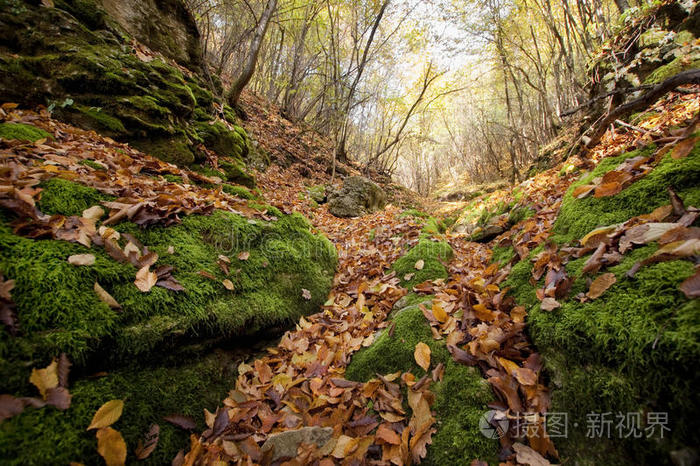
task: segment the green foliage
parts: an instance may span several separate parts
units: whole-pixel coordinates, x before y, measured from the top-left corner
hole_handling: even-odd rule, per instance
[[[47,138],[51,138],[51,135],[47,132],[41,129],[31,125],[19,123],[11,123],[7,122],[5,123],[0,123],[0,139],[13,140],[13,139],[33,142],[40,139]]]
[[[216,211],[210,216],[188,216],[177,226],[142,229],[131,223],[117,224],[117,230],[130,233],[160,256],[156,266],[173,265],[175,278],[186,288],[182,293],[155,286],[149,293],[142,293],[133,284],[136,270],[132,265],[117,263],[99,247],[88,249],[78,244],[52,240],[35,240],[14,235],[5,216],[0,223],[0,270],[6,278],[17,280],[12,295],[17,307],[22,336],[11,338],[7,332],[0,333],[0,371],[5,375],[0,392],[24,388],[32,365],[41,364],[64,350],[78,364],[87,363],[92,356],[119,361],[138,356],[145,361],[156,348],[180,349],[183,341],[196,341],[216,337],[250,334],[275,326],[287,325],[317,309],[324,301],[330,288],[337,259],[334,247],[327,239],[311,234],[309,223],[300,214],[286,215],[270,207],[279,220],[273,222],[255,221],[227,212]],[[47,187],[40,207],[50,206],[58,213],[77,213],[94,203],[79,186],[70,191],[63,181]],[[96,281],[123,306],[123,312],[117,313],[99,300],[92,289]],[[75,267],[66,262],[67,256],[87,252],[96,256],[95,266]],[[226,276],[216,263],[220,253],[231,257],[230,275]],[[234,283],[234,291],[227,291],[220,282],[227,277]],[[250,251],[250,258],[243,262],[236,258],[241,251]],[[198,274],[203,269],[217,277],[213,281]],[[311,291],[312,300],[302,298],[302,288]],[[176,249],[174,254],[166,253],[170,245]]]
[[[203,408],[214,411],[229,389],[236,374],[230,369],[234,362],[225,353],[218,353],[203,360],[160,367],[128,367],[112,371],[103,377],[82,379],[71,383],[69,389],[73,396],[71,407],[65,412],[49,407],[37,409],[29,408],[22,414],[0,424],[0,456],[5,464],[14,465],[37,464],[67,464],[73,460],[89,464],[100,464],[104,461],[98,456],[95,431],[85,431],[95,412],[106,401],[119,398],[125,401],[123,416],[112,426],[122,433],[127,444],[129,463],[137,461],[133,452],[152,422],[160,425],[159,444],[144,464],[169,464],[172,459],[188,442],[189,433],[163,420],[163,416],[178,414],[190,416],[197,421],[199,432],[206,428],[203,419]]]
[[[447,242],[437,242],[426,239],[421,239],[416,246],[410,250],[393,264],[392,269],[397,272],[397,276],[400,277],[402,286],[410,290],[416,285],[425,281],[448,277],[448,273],[443,263],[450,261],[454,253]],[[415,265],[419,260],[424,260],[424,267],[420,270],[415,269]],[[406,274],[414,274],[410,280],[405,280]]]
[[[700,188],[696,182],[700,177],[700,144],[698,144],[685,159],[673,160],[668,153],[652,171],[632,184],[615,196],[598,198],[591,196],[581,199],[575,199],[572,194],[574,189],[614,169],[626,159],[637,155],[648,156],[655,150],[652,146],[615,157],[604,159],[593,172],[585,176],[571,186],[564,197],[559,215],[554,226],[552,239],[559,243],[571,243],[597,227],[610,225],[625,221],[635,216],[648,213],[660,206],[669,204],[670,200],[667,188],[672,187],[688,205],[700,206]]]

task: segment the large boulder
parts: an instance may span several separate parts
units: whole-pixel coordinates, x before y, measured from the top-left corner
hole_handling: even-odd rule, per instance
[[[345,179],[343,187],[339,190],[329,194],[329,200],[328,204],[329,210],[332,214],[338,217],[358,217],[375,211],[383,208],[386,204],[387,195],[377,184],[362,176],[352,176]]]

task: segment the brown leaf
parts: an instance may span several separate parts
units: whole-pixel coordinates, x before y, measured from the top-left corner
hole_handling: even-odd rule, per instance
[[[149,268],[151,266],[146,265],[139,270],[136,275],[136,279],[134,283],[137,287],[137,288],[143,292],[148,292],[157,283],[158,279],[156,273],[150,271]]]
[[[47,404],[51,405],[55,407],[60,410],[66,410],[70,407],[72,395],[69,392],[65,387],[55,387],[47,390],[47,395],[46,400]]]
[[[115,309],[121,309],[121,305],[105,290],[95,281],[94,288],[95,292],[98,296],[100,300],[107,304],[110,308]]]
[[[422,270],[424,267],[424,261],[425,260],[421,259],[417,261],[414,266],[416,270]]]
[[[401,441],[400,436],[392,429],[391,429],[389,424],[383,423],[378,427],[375,435],[376,439],[380,440],[384,443],[394,445],[399,445]]]
[[[457,347],[453,345],[447,345],[447,348],[450,353],[455,361],[461,364],[469,366],[474,366],[478,363],[477,359],[466,351]]]
[[[61,353],[58,361],[57,374],[58,374],[59,386],[68,388],[68,376],[70,371],[71,363],[66,353]]]
[[[97,429],[101,429],[110,426],[119,419],[122,413],[124,405],[124,401],[116,399],[118,400],[111,400],[105,403],[96,411],[90,424],[86,430]]]
[[[694,147],[697,141],[697,138],[688,138],[675,145],[671,153],[671,157],[674,159],[681,159],[687,157]]]
[[[433,315],[437,320],[439,322],[444,323],[448,318],[448,316],[446,312],[440,303],[436,300],[434,300],[432,306],[432,311]]]
[[[7,394],[0,394],[0,422],[10,418],[23,412],[25,405],[22,400],[11,395]]]
[[[687,298],[696,298],[700,297],[700,269],[698,269],[693,276],[686,279],[680,286],[680,290],[684,293]]]
[[[55,358],[45,369],[33,369],[29,381],[36,386],[45,401],[47,397],[47,391],[58,386],[58,374],[57,372],[58,364]]]
[[[172,424],[185,430],[194,430],[196,427],[196,422],[190,417],[182,415],[176,414],[172,414],[167,416],[163,417],[164,420]]]
[[[430,366],[431,350],[424,342],[418,342],[415,347],[414,356],[416,363],[427,372]]]
[[[222,282],[224,286],[227,290],[232,291],[234,290],[234,286],[230,279],[226,279],[222,281]]]
[[[242,261],[246,261],[248,260],[250,256],[250,252],[248,251],[244,251],[240,253],[237,255],[238,259]]]
[[[561,305],[556,299],[549,297],[545,297],[542,301],[541,305],[541,309],[547,311],[551,311],[560,307]]]
[[[591,299],[596,299],[600,296],[617,281],[614,273],[604,273],[596,278],[591,284],[587,295]]]
[[[157,445],[159,438],[160,428],[158,424],[151,424],[149,431],[145,435],[144,440],[140,440],[137,447],[134,452],[138,460],[142,460],[147,458],[155,449]]]
[[[76,255],[72,255],[68,257],[68,263],[72,265],[79,266],[90,266],[95,264],[95,256],[92,254],[80,254]]]
[[[96,205],[87,209],[82,212],[82,217],[95,221],[99,220],[104,214],[104,209],[101,207]]]
[[[125,464],[127,452],[126,444],[121,434],[110,427],[99,428],[96,435],[98,442],[97,451],[104,459],[107,466],[120,466]]]
[[[587,197],[596,187],[596,185],[580,185],[575,188],[572,193],[572,196],[577,199],[581,199]]]
[[[547,460],[540,454],[531,448],[521,443],[513,443],[513,449],[516,453],[516,458],[519,464],[522,464],[532,466],[549,466],[551,463]]]

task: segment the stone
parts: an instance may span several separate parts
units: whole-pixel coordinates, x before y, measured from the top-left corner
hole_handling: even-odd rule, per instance
[[[180,64],[193,70],[199,70],[202,65],[202,59],[200,37],[195,20],[182,1],[178,0],[101,0],[102,5],[108,14],[113,18],[131,35],[154,50],[160,51],[167,57],[175,60]],[[158,18],[157,22],[152,20]]]
[[[381,209],[386,205],[387,199],[386,193],[378,185],[367,178],[360,176],[352,176],[345,179],[343,186],[340,190],[333,191],[328,194],[328,203],[329,211],[334,215],[338,217],[358,217]]]
[[[270,461],[273,462],[285,458],[293,458],[297,456],[297,450],[301,444],[314,444],[319,448],[324,447],[331,439],[333,429],[330,427],[309,426],[300,429],[274,433],[269,436],[262,447],[263,454],[271,450],[271,456]]]

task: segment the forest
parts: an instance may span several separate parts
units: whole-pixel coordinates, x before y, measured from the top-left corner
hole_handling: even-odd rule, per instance
[[[0,0],[0,465],[98,464],[249,465],[662,465],[700,465],[700,300],[700,8],[695,0]]]

